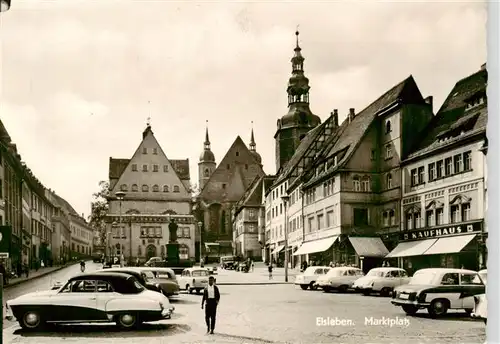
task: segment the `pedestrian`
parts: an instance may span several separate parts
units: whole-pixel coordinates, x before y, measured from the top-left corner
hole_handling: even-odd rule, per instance
[[[138,256],[136,259],[136,266],[139,267],[140,267],[140,261]]]
[[[201,258],[200,263],[200,267],[203,268],[204,268],[204,260],[205,259]]]
[[[41,267],[44,268],[45,266],[45,264],[43,260],[41,260]]]
[[[251,269],[253,273],[254,271],[254,262],[252,259],[251,264]]]
[[[203,310],[206,302],[205,313],[205,319],[207,327],[207,333],[213,334],[215,326],[216,320],[217,307],[220,300],[220,293],[218,287],[214,284],[215,280],[213,276],[210,276],[208,280],[209,286],[205,287],[202,300],[201,307]]]
[[[272,274],[273,268],[272,264],[273,263],[269,264],[268,268],[269,276],[269,280],[272,280],[273,278]]]
[[[24,271],[27,279],[29,276],[29,267],[27,263],[25,262],[23,267],[24,269]]]

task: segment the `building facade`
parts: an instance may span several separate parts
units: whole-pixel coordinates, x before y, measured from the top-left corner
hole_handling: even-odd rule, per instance
[[[462,267],[477,270],[486,266],[487,254],[486,247],[487,229],[484,222],[487,205],[486,190],[486,157],[484,149],[486,144],[487,104],[486,92],[487,72],[484,65],[481,70],[459,81],[452,90],[438,113],[429,125],[424,136],[415,148],[403,162],[402,173],[401,231],[399,244],[387,257],[397,258],[400,266],[412,271],[427,267]]]
[[[92,254],[93,244],[94,230],[88,223],[83,216],[71,213],[69,217],[70,222],[71,242],[71,249],[73,257],[82,258],[89,258]]]
[[[142,134],[142,141],[133,156],[129,159],[118,159],[110,158],[109,174],[110,186],[110,195],[108,199],[109,211],[106,219],[108,238],[107,254],[122,257],[130,263],[135,263],[137,259],[144,261],[152,257],[166,257],[166,246],[169,242],[169,232],[168,225],[172,219],[178,224],[177,241],[180,245],[180,259],[195,259],[195,223],[194,218],[191,214],[192,206],[189,166],[189,160],[169,160],[154,135],[149,123]]]
[[[72,259],[71,248],[70,213],[70,211],[67,205],[68,203],[54,192],[52,189],[46,189],[46,197],[53,205],[51,220],[53,232],[52,237],[52,256],[55,263],[62,263],[70,261]]]

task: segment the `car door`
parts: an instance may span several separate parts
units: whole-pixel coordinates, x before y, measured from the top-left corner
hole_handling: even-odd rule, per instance
[[[462,273],[460,276],[460,285],[463,290],[461,297],[462,304],[461,308],[473,310],[475,306],[474,295],[477,295],[485,293],[485,287],[481,279],[477,278],[477,274],[466,273]]]
[[[106,310],[106,306],[109,301],[115,298],[121,294],[116,293],[113,288],[111,284],[107,281],[103,280],[96,280],[96,317],[99,318],[94,320],[107,320]]]
[[[324,269],[322,268],[316,268],[313,273],[313,274],[309,276],[305,276],[307,279],[306,283],[309,284],[318,280],[320,276],[324,275]]]
[[[441,285],[433,296],[433,298],[444,298],[449,300],[450,304],[450,308],[454,309],[458,309],[462,308],[462,301],[460,297],[461,295],[462,289],[459,282],[459,273],[454,272],[452,273],[445,273],[441,280]]]
[[[56,306],[54,311],[58,313],[52,315],[55,321],[66,321],[71,322],[93,320],[95,320],[97,303],[96,294],[96,284],[95,280],[77,280],[70,283],[57,294],[57,303],[54,299],[54,306]]]

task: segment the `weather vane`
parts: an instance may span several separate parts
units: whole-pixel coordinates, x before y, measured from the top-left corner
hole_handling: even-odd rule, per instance
[[[151,126],[151,122],[150,109],[150,101],[148,101],[148,108],[149,116],[147,118],[147,126]]]

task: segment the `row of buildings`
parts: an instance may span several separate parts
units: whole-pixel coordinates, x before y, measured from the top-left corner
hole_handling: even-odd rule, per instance
[[[68,202],[54,192],[43,185],[21,159],[21,156],[1,120],[0,121],[0,259],[7,269],[18,270],[20,266],[26,264],[33,268],[40,265],[42,260],[45,265],[58,263],[69,260],[75,257],[88,256],[92,255],[92,246],[95,233],[82,216],[78,214]]]
[[[353,264],[367,270],[385,261],[412,271],[424,267],[461,267],[477,269],[487,264],[487,229],[485,218],[487,205],[486,134],[487,112],[487,73],[485,64],[476,72],[458,81],[438,111],[434,112],[433,97],[423,97],[412,75],[387,91],[361,111],[351,109],[340,124],[337,109],[323,122],[309,109],[309,80],[304,74],[304,60],[297,40],[288,87],[288,113],[277,121],[276,142],[276,176],[257,175],[233,209],[234,254],[279,262],[288,254],[292,267],[304,261],[310,262]]]

